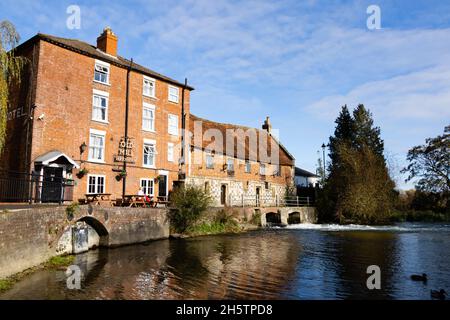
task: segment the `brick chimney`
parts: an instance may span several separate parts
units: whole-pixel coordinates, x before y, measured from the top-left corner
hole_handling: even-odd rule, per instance
[[[113,33],[110,27],[106,27],[103,31],[103,32],[97,39],[97,48],[106,53],[113,56],[117,56],[117,48],[118,40],[117,36]]]
[[[270,135],[272,128],[272,126],[270,122],[270,118],[267,116],[262,127],[262,129],[267,131]]]

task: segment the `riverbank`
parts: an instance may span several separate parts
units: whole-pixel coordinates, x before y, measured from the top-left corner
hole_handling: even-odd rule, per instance
[[[215,299],[241,299],[245,300],[262,299],[292,300],[313,299],[339,300],[343,299],[406,300],[430,300],[430,289],[443,288],[448,292],[450,285],[450,269],[441,267],[450,265],[450,258],[446,244],[450,242],[450,224],[435,224],[403,223],[393,227],[386,227],[322,225],[292,225],[286,228],[265,228],[256,232],[246,232],[233,235],[204,236],[186,239],[182,241],[163,240],[112,249],[108,248],[86,252],[76,256],[74,263],[79,266],[83,274],[80,291],[67,289],[64,271],[44,269],[24,278],[10,290],[0,295],[0,299],[31,299],[114,300]],[[367,290],[367,267],[374,264],[380,266],[382,288],[378,290]],[[426,285],[410,281],[410,274],[426,272],[430,278]]]
[[[447,214],[436,212],[430,210],[424,211],[420,211],[411,210],[407,211],[395,211],[391,217],[391,222],[450,222],[450,214]]]
[[[75,261],[75,255],[67,255],[65,256],[56,256],[51,258],[47,261],[37,266],[30,268],[18,273],[8,277],[4,279],[0,279],[0,294],[9,290],[18,282],[30,275],[38,271],[43,270],[55,270],[68,267]]]

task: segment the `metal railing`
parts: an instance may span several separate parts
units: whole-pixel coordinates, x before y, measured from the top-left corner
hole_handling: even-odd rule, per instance
[[[248,207],[296,207],[313,206],[315,205],[313,197],[306,197],[292,196],[288,197],[268,196],[262,195],[248,196],[242,195],[239,197],[233,197],[227,200],[227,205],[231,206]]]
[[[32,174],[12,172],[0,172],[0,202],[33,203],[60,203],[73,200],[73,193],[74,181],[72,180],[55,177],[44,176]]]

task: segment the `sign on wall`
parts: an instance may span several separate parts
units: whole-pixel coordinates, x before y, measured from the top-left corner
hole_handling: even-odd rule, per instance
[[[134,145],[133,138],[127,137],[122,137],[119,143],[118,154],[114,154],[114,162],[124,162],[132,164],[136,163],[133,157],[133,151]]]

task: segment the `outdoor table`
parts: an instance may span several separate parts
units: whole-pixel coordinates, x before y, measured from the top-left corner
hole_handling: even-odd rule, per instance
[[[104,193],[102,194],[86,194],[86,201],[87,203],[91,203],[94,205],[105,206],[112,206],[111,198],[111,194]]]
[[[152,207],[156,207],[156,203],[152,197],[148,196],[151,199],[150,202],[146,202],[145,199],[146,195],[125,195],[124,198],[124,205],[128,205],[130,207],[145,207],[148,205]]]

